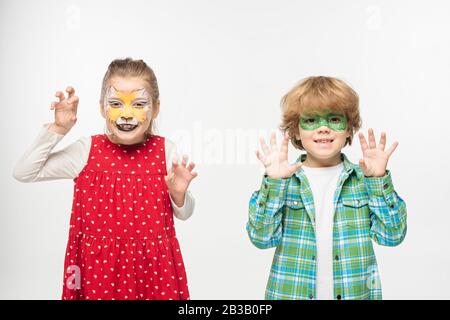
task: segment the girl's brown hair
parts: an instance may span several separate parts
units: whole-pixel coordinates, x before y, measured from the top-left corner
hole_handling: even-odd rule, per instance
[[[281,100],[282,116],[282,121],[280,128],[283,132],[287,131],[293,145],[297,148],[304,149],[301,141],[296,138],[299,133],[299,124],[300,118],[303,114],[312,115],[328,111],[332,111],[342,113],[346,116],[348,124],[347,130],[350,134],[345,145],[351,145],[354,133],[361,127],[361,120],[359,110],[359,98],[357,93],[347,84],[342,80],[330,77],[319,76],[317,77],[309,77],[302,80],[289,91]]]
[[[152,98],[152,104],[155,106],[159,104],[159,91],[157,79],[152,69],[142,60],[134,60],[131,58],[126,58],[124,59],[116,59],[111,62],[103,78],[100,101],[100,103],[103,107],[104,100],[108,87],[109,80],[114,77],[135,77],[140,78],[145,81],[148,90]],[[153,134],[153,118],[150,123],[149,128],[146,134],[149,135]]]

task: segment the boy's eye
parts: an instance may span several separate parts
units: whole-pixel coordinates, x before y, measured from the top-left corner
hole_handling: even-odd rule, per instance
[[[143,108],[146,104],[142,102],[138,102],[133,105],[138,108]]]
[[[335,123],[340,123],[341,121],[342,120],[338,117],[331,117],[330,120],[330,122]]]
[[[315,121],[315,119],[313,118],[308,118],[304,120],[305,123],[310,124],[314,123]]]

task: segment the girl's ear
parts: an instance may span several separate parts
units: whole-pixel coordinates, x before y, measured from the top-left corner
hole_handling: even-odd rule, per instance
[[[102,103],[100,101],[99,105],[100,109],[100,114],[101,112],[102,117],[106,119],[106,114]]]
[[[160,101],[158,101],[160,100],[156,101],[153,105],[152,119],[154,119],[158,116],[160,108]]]

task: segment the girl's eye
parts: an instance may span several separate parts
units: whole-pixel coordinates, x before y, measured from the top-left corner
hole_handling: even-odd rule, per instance
[[[139,102],[140,103],[135,103],[134,106],[139,108],[143,108],[145,105],[145,103]]]
[[[121,105],[121,103],[116,101],[110,101],[109,104],[111,107],[120,107]]]
[[[304,123],[311,124],[315,122],[315,119],[313,118],[308,118],[304,120],[306,122]]]

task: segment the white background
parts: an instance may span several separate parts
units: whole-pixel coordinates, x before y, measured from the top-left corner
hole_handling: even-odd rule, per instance
[[[59,299],[61,294],[64,256],[68,232],[73,182],[68,180],[23,185],[12,178],[12,171],[15,163],[45,123],[53,120],[49,108],[54,92],[73,84],[80,98],[78,123],[56,149],[65,146],[80,137],[104,132],[98,105],[102,77],[111,59],[129,56],[143,59],[154,69],[159,81],[161,96],[161,111],[158,121],[159,134],[173,139],[198,162],[199,177],[193,182],[191,189],[197,201],[193,218],[176,225],[186,265],[192,299],[262,299],[274,250],[259,250],[250,243],[245,230],[248,200],[261,181],[261,169],[254,156],[258,135],[277,128],[280,122],[279,98],[300,79],[312,75],[335,76],[348,81],[360,95],[363,130],[387,131],[388,145],[397,139],[400,143],[389,163],[396,190],[406,202],[408,211],[408,235],[400,247],[388,248],[375,246],[382,279],[384,299],[449,299],[450,276],[449,143],[450,105],[450,4],[446,1],[222,1],[5,1],[0,1],[0,85],[1,111],[0,294],[2,299]],[[343,151],[356,163],[361,153],[357,140]],[[290,158],[295,159],[299,153],[291,148]]]

